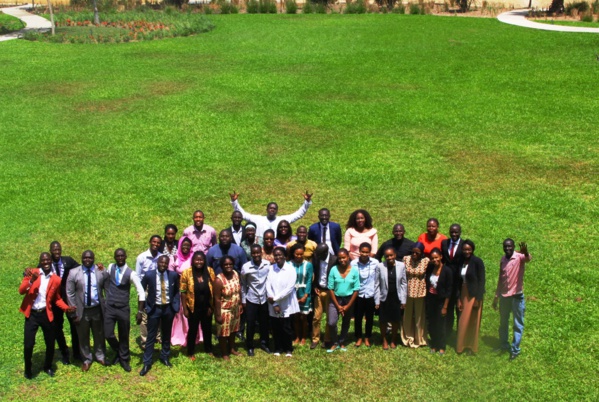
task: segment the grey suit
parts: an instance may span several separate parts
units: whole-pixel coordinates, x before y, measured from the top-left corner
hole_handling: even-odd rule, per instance
[[[97,361],[105,362],[105,340],[103,326],[103,314],[105,300],[102,293],[104,286],[104,281],[109,279],[108,272],[99,270],[96,266],[94,267],[99,305],[95,307],[86,307],[84,302],[86,286],[85,275],[82,265],[70,270],[67,280],[66,288],[68,304],[76,307],[75,319],[79,341],[81,356],[84,363],[91,364],[93,358],[90,345],[90,328],[92,332],[94,340],[94,353]]]
[[[387,299],[389,286],[388,281],[388,270],[385,261],[378,264],[379,274],[375,279],[375,304],[379,305]],[[398,297],[401,304],[406,304],[407,294],[407,282],[405,264],[402,262],[396,260],[397,280],[397,287]]]

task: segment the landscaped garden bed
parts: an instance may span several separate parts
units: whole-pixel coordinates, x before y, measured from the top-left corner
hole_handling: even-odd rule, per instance
[[[7,34],[24,28],[24,25],[19,19],[9,15],[3,14],[0,10],[0,35]]]

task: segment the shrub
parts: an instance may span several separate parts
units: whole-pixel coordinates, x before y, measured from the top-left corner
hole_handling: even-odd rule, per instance
[[[295,0],[287,0],[285,1],[285,5],[286,13],[289,14],[296,14],[298,9],[298,6]]]
[[[592,13],[595,14],[599,14],[599,0],[595,0],[592,4],[591,9],[592,7]]]
[[[405,14],[406,9],[404,4],[403,3],[399,3],[396,7],[393,8],[392,12],[396,14]]]
[[[246,12],[249,14],[255,14],[259,13],[259,4],[257,0],[249,0],[246,4]]]
[[[421,13],[419,4],[414,3],[409,3],[409,14],[413,15],[417,15]]]
[[[277,13],[277,7],[275,2],[270,0],[260,0],[259,3],[259,12],[264,14],[269,13]]]
[[[566,7],[566,14],[570,15],[574,15],[573,10],[577,10],[579,14],[580,13],[584,13],[587,12],[590,8],[589,4],[585,1],[580,1],[582,2],[577,2],[569,4]]]
[[[225,0],[221,0],[219,1],[220,13],[223,14],[237,14],[238,12],[238,8],[234,5],[232,3],[228,2]]]
[[[583,22],[593,22],[593,14],[589,12],[588,12],[581,14],[580,20]]]
[[[320,2],[316,4],[315,8],[315,12],[318,14],[327,14],[327,7],[325,3],[320,3]]]
[[[302,12],[305,14],[310,14],[315,12],[314,6],[311,2],[310,0],[306,0],[306,1],[302,9]]]
[[[348,2],[344,11],[345,14],[362,14],[366,13],[366,6],[364,0],[357,0],[354,2]]]

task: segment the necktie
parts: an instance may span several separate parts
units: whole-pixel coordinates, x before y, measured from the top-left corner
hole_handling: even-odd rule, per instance
[[[54,262],[53,264],[54,266],[54,270],[56,274],[60,277],[62,277],[60,270],[60,268],[58,262]]]
[[[326,243],[326,235],[328,226],[323,226],[322,235],[322,243]]]
[[[166,290],[164,277],[164,273],[162,274],[161,275],[161,304],[165,305],[167,304],[166,295]]]
[[[452,241],[450,244],[450,259],[453,260],[454,254],[454,244]]]
[[[116,285],[119,286],[120,284],[120,267],[117,267],[116,270],[115,277]]]
[[[87,270],[87,297],[86,304],[87,306],[91,306],[92,301],[91,292],[91,270],[89,267]]]

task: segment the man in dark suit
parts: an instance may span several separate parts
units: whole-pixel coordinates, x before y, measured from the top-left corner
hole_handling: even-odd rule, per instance
[[[90,343],[90,329],[94,339],[94,354],[96,359],[101,365],[106,366],[105,343],[103,324],[103,313],[105,301],[102,292],[103,287],[108,275],[101,264],[94,265],[95,257],[91,250],[85,250],[82,255],[82,265],[72,269],[68,275],[66,289],[69,305],[77,307],[74,322],[76,323],[81,355],[83,363],[82,368],[84,372],[88,371],[93,361]]]
[[[75,307],[70,307],[61,299],[61,280],[52,270],[52,261],[50,253],[45,252],[40,255],[39,262],[40,269],[28,269],[19,288],[19,292],[24,298],[19,311],[25,315],[24,339],[24,360],[25,366],[24,375],[26,379],[32,379],[32,359],[37,331],[41,326],[46,346],[46,355],[43,369],[50,377],[54,376],[52,365],[54,354],[55,328],[53,324],[54,318],[53,312],[57,307],[62,311],[75,312]]]
[[[447,310],[446,321],[446,332],[449,336],[453,330],[454,323],[459,317],[459,312],[456,305],[457,301],[457,295],[458,291],[457,286],[458,282],[457,278],[463,265],[464,261],[462,250],[463,241],[461,238],[461,226],[455,223],[450,226],[449,230],[450,238],[443,240],[441,244],[443,260],[444,264],[449,267],[452,273],[453,281],[453,287]]]
[[[239,211],[233,211],[231,216],[231,220],[232,224],[229,229],[232,235],[232,242],[241,247],[241,243],[245,238],[245,227],[241,224],[243,220],[243,214]]]
[[[159,325],[161,330],[162,340],[162,347],[159,359],[161,363],[168,367],[172,367],[169,359],[171,343],[171,334],[173,318],[180,308],[179,276],[176,272],[167,270],[169,263],[169,256],[162,255],[158,258],[157,265],[157,269],[146,273],[142,280],[142,286],[147,292],[145,307],[148,319],[147,325],[148,333],[146,344],[143,357],[143,367],[139,374],[144,377],[150,370],[152,366],[152,356]]]
[[[340,224],[330,221],[330,211],[326,208],[321,208],[318,213],[319,222],[311,225],[309,229],[308,238],[309,239],[317,243],[325,243],[328,247],[330,254],[335,255],[337,254],[341,245],[341,239],[342,237]]]
[[[313,274],[312,288],[314,304],[314,313],[312,325],[312,342],[310,348],[315,349],[318,345],[320,341],[321,330],[321,321],[324,313],[328,306],[328,277],[331,269],[337,262],[336,256],[330,254],[328,245],[324,243],[319,243],[313,255],[312,261],[314,276]],[[327,324],[325,332],[323,347],[327,347],[330,341]]]

